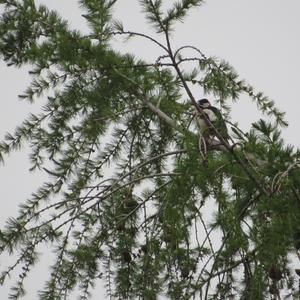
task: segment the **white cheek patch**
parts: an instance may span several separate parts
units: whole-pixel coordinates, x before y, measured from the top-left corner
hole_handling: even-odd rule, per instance
[[[210,121],[213,122],[215,122],[217,120],[217,116],[216,115],[212,110],[208,109],[203,109],[203,110],[207,115],[208,116]]]

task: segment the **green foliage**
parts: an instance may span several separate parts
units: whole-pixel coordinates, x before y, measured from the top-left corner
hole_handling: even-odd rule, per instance
[[[299,151],[284,145],[279,126],[287,126],[283,112],[278,111],[273,102],[244,82],[227,62],[206,56],[196,47],[186,45],[173,50],[168,40],[177,21],[183,21],[190,9],[201,5],[203,1],[185,0],[174,3],[147,0],[139,1],[148,21],[166,38],[164,43],[142,33],[126,31],[120,21],[113,19],[113,8],[117,1],[99,0],[80,1],[91,32],[88,36],[69,28],[67,23],[55,12],[28,0],[20,1],[1,1],[0,38],[0,56],[10,66],[30,66],[31,85],[18,97],[31,103],[43,98],[44,106],[39,114],[32,114],[12,133],[7,133],[0,145],[1,160],[27,143],[30,147],[31,171],[47,172],[49,179],[28,200],[21,204],[17,218],[10,218],[0,234],[0,252],[16,255],[15,263],[1,270],[0,283],[4,284],[17,268],[21,270],[16,284],[12,287],[9,299],[20,299],[25,293],[24,281],[38,261],[38,246],[45,244],[52,249],[55,256],[48,279],[39,292],[39,300],[67,299],[73,291],[79,291],[81,299],[89,299],[94,286],[101,280],[105,283],[107,295],[113,299],[156,299],[161,295],[174,299],[229,299],[236,297],[243,299],[264,299],[282,289],[296,296],[295,277],[290,270],[289,257],[300,249]],[[222,130],[212,127],[213,141],[203,141],[193,123],[196,114],[202,113],[193,106],[195,99],[189,87],[190,83],[199,85],[205,93],[219,97],[221,107],[226,110],[226,122],[230,113],[230,100],[238,101],[242,93],[248,94],[262,112],[272,119],[255,122],[249,132],[243,133],[236,124],[232,126],[230,145],[221,140]],[[146,38],[165,52],[153,62],[140,60],[130,53],[122,54],[113,48],[111,39],[121,35]],[[195,57],[184,57],[184,49],[195,50]],[[196,62],[193,71],[186,67],[185,62]]]

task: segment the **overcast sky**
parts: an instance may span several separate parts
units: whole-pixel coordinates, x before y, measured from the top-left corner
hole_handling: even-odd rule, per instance
[[[299,85],[300,55],[300,0],[294,0],[225,0],[207,0],[203,6],[196,10],[186,19],[184,24],[180,24],[173,36],[173,46],[193,45],[199,48],[208,56],[212,55],[225,59],[237,70],[241,77],[273,99],[278,107],[286,113],[286,117],[289,122],[289,128],[284,131],[284,137],[286,142],[299,147],[300,109],[300,89]],[[35,190],[44,179],[42,175],[29,175],[26,148],[20,152],[10,156],[5,165],[0,167],[0,190],[1,200],[0,223],[2,227],[7,217],[16,215],[18,203],[29,197],[31,192]],[[28,113],[38,111],[36,107],[20,101],[18,97],[29,83],[29,79],[25,71],[8,68],[1,61],[0,68],[1,102],[0,119],[0,137],[10,131],[26,117]],[[122,20],[125,28],[131,30],[150,33],[150,27],[146,25],[136,0],[119,0],[117,5],[116,16]],[[45,4],[60,11],[63,16],[69,19],[71,26],[86,31],[86,26],[77,5],[77,1],[65,0],[35,1]],[[239,122],[241,128],[248,130],[252,122],[257,121],[261,116],[256,107],[247,97],[242,97],[239,102],[233,105],[232,120]],[[128,45],[123,50],[128,49],[146,60],[153,61],[160,53],[154,46],[144,41],[139,41]],[[30,287],[41,286],[43,280],[39,270],[33,273],[34,280],[29,283]],[[0,287],[0,299],[7,299],[7,289]],[[37,298],[30,292],[24,299],[29,300]],[[6,263],[0,258],[1,265]],[[204,95],[195,95],[198,99]],[[100,299],[98,295],[92,299]]]

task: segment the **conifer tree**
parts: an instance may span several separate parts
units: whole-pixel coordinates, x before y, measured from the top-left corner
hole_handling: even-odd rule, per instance
[[[83,15],[90,28],[89,35],[70,29],[67,22],[55,12],[42,5],[36,5],[34,0],[1,0],[0,39],[0,56],[10,67],[30,66],[31,85],[18,97],[33,103],[38,99],[45,103],[40,113],[31,115],[12,133],[6,134],[0,145],[0,160],[26,144],[30,145],[31,171],[47,172],[49,180],[36,190],[20,207],[18,214],[8,220],[5,227],[0,232],[0,254],[11,253],[16,260],[12,265],[1,269],[0,282],[5,285],[8,277],[15,277],[16,283],[11,287],[10,299],[21,299],[27,290],[24,282],[38,262],[40,245],[47,244],[56,255],[44,285],[39,289],[38,298],[42,300],[67,299],[74,290],[79,292],[80,299],[89,299],[95,285],[101,281],[105,284],[107,299],[157,299],[161,296],[172,299],[279,299],[280,295],[298,296],[297,275],[289,259],[299,256],[300,236],[299,150],[284,144],[279,128],[287,126],[284,116],[268,98],[241,79],[232,67],[225,61],[209,56],[194,46],[186,45],[173,49],[171,40],[176,23],[185,21],[189,11],[204,4],[202,0],[182,0],[175,2],[156,0],[139,0],[145,19],[154,28],[151,36],[138,31],[129,31],[112,15],[116,0],[81,0],[80,5],[87,12]],[[247,94],[257,105],[264,117],[253,123],[250,132],[242,132],[234,121],[230,122],[230,101],[238,101],[242,94]],[[192,93],[191,86],[199,87],[199,93],[216,97],[230,130],[231,139],[228,143],[197,104],[199,96]],[[162,51],[155,61],[138,58],[140,53],[121,53],[114,48],[112,40],[117,39],[124,41],[124,37],[144,39]],[[202,117],[213,133],[213,139],[209,142],[201,135],[195,123],[198,117]]]

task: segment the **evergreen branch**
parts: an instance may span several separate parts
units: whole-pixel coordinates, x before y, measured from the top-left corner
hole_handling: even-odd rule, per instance
[[[75,220],[76,219],[72,220],[66,233],[61,246],[59,248],[60,252],[59,250],[58,256],[56,260],[56,262],[52,269],[53,269],[53,272],[51,272],[51,280],[49,283],[49,289],[50,287],[49,293],[51,294],[55,294],[55,289],[57,289],[58,282],[60,278],[59,273],[61,271],[62,267],[63,257],[66,251],[66,247],[68,243],[69,237],[75,221]]]
[[[1,279],[6,280],[18,266],[22,268],[16,284],[12,288],[10,297],[15,300],[25,293],[24,280],[36,261],[36,251],[42,243],[50,242],[57,256],[45,289],[39,293],[40,300],[66,298],[78,288],[83,300],[87,298],[100,273],[100,264],[103,260],[110,297],[153,299],[163,293],[174,299],[192,298],[199,294],[201,298],[215,297],[228,298],[237,292],[243,297],[257,298],[275,286],[277,295],[279,285],[291,288],[293,277],[287,267],[287,258],[293,248],[299,249],[299,170],[298,165],[299,151],[289,146],[285,148],[276,126],[263,121],[256,122],[246,135],[233,124],[233,130],[239,142],[231,146],[204,115],[204,122],[211,128],[214,136],[206,151],[208,166],[201,166],[202,159],[197,150],[198,134],[189,123],[193,116],[203,115],[188,84],[199,84],[204,91],[220,95],[220,106],[229,112],[224,99],[231,98],[235,101],[242,92],[248,94],[262,112],[276,118],[277,124],[284,125],[283,115],[270,100],[239,79],[233,68],[225,62],[205,56],[198,48],[189,45],[173,50],[170,41],[172,25],[186,16],[190,8],[198,6],[202,0],[182,0],[176,3],[165,3],[161,0],[140,0],[148,19],[166,37],[164,42],[153,36],[133,31],[124,31],[122,23],[112,22],[112,7],[117,0],[80,0],[87,12],[84,17],[91,27],[91,34],[83,35],[78,31],[69,29],[67,22],[44,6],[36,8],[32,0],[20,1],[6,0],[0,22],[0,53],[8,65],[34,64],[29,73],[34,77],[29,87],[20,98],[34,99],[50,89],[55,95],[48,98],[45,115],[32,116],[0,145],[0,157],[22,146],[25,140],[31,147],[30,157],[32,168],[44,169],[53,179],[43,184],[20,209],[18,219],[8,219],[4,231],[0,231],[0,251],[18,255],[11,265],[4,269]],[[154,63],[146,63],[129,54],[123,55],[113,49],[113,44],[107,42],[114,36],[141,38],[164,52]],[[245,269],[244,280],[246,291],[241,293],[240,281],[235,278],[243,264]],[[198,70],[184,72],[182,68],[189,62],[198,62]],[[276,287],[270,270],[281,271]],[[183,102],[182,91],[187,95],[196,113],[191,113],[190,104]],[[196,50],[196,56],[183,57],[184,50]],[[217,201],[216,210],[205,199],[209,197]],[[203,219],[199,210],[209,208],[209,215]],[[219,232],[220,244],[212,239],[212,235]],[[164,4],[171,7],[165,14]],[[204,232],[202,236],[197,226]],[[145,190],[139,195],[146,183]]]
[[[147,106],[151,111],[157,115],[173,128],[182,133],[184,132],[182,128],[172,119],[168,116],[162,111],[157,107],[149,101],[147,96],[142,90],[142,95],[141,95],[143,99],[140,101],[143,101],[143,104]],[[137,82],[136,82],[124,74],[123,74],[116,69],[114,71],[119,75],[127,80],[133,84],[138,88],[140,89],[140,88]]]
[[[209,232],[206,225],[201,215],[201,213],[199,209],[197,209],[197,213],[198,215],[203,228],[205,228],[204,229],[206,236],[201,247],[202,248],[204,247],[206,240],[208,241],[212,255],[211,257],[214,259],[216,259],[216,254],[214,250],[212,241],[211,240],[210,235],[213,231],[213,227]],[[219,275],[218,277],[220,278]],[[203,269],[205,269],[204,267]]]
[[[166,29],[162,21],[162,13],[161,8],[162,4],[162,0],[153,0],[155,1],[149,0],[141,0],[140,2],[144,8],[145,13],[146,11],[146,16],[151,23],[157,28],[157,32],[164,32]]]
[[[264,194],[268,195],[268,192],[260,182],[249,172],[248,168],[242,159],[239,158],[233,149],[218,131],[208,118],[203,112],[202,108],[198,105],[197,106],[197,102],[189,88],[184,78],[180,69],[179,68],[177,62],[176,64],[176,59],[173,54],[169,38],[168,33],[165,33],[168,47],[168,51],[170,56],[170,58],[173,63],[175,69],[183,85],[197,112],[201,115],[208,126],[210,128],[212,128],[215,134],[218,138],[227,151],[232,154],[235,159],[241,166],[244,170],[248,176]]]
[[[280,189],[282,182],[289,174],[289,173],[297,167],[300,166],[300,161],[297,161],[291,164],[290,164],[286,170],[282,172],[278,172],[274,177],[272,181],[271,188],[272,193],[274,192],[278,192]],[[277,182],[276,180],[277,178]]]
[[[162,24],[166,24],[167,29],[168,27],[169,29],[172,22],[172,21],[176,21],[178,20],[182,22],[187,13],[192,7],[196,7],[201,5],[203,1],[204,0],[181,0],[181,2],[175,2],[173,8],[169,9],[167,13],[167,16],[162,20]]]
[[[76,219],[87,212],[92,210],[103,200],[108,198],[113,195],[120,190],[124,189],[126,187],[130,186],[134,183],[138,183],[146,179],[152,179],[156,177],[163,177],[176,176],[180,174],[175,172],[167,172],[169,173],[152,174],[139,177],[133,179],[121,185],[119,183],[122,179],[117,180],[113,184],[102,191],[92,196],[88,196],[78,197],[77,201],[78,200],[86,200],[81,203],[81,202],[72,207],[67,208],[62,212],[56,215],[39,225],[27,229],[27,232],[32,231],[36,231],[42,228],[59,219],[68,212],[78,210],[91,201],[95,199],[99,199],[97,201],[86,208],[82,210],[82,209],[77,213],[75,213],[72,217],[67,219],[67,220],[62,222],[61,224],[54,228],[54,232],[58,231],[62,227]],[[129,171],[124,178],[128,176]],[[103,193],[108,192],[105,194]]]
[[[27,242],[28,245],[24,248],[26,249],[22,249],[21,255],[19,257],[15,262],[15,263],[8,267],[7,267],[6,271],[1,272],[0,281],[1,286],[4,282],[7,276],[8,276],[13,272],[11,271],[15,270],[18,265],[24,261],[26,262],[27,266],[25,269],[26,273],[29,271],[29,265],[31,265],[35,262],[33,258],[34,251],[34,247],[38,242],[37,236],[36,238],[35,236],[34,242]],[[22,286],[22,280],[21,282],[21,288]],[[25,275],[24,278],[26,275],[25,273]]]
[[[168,181],[158,187],[147,197],[142,201],[138,203],[138,205],[132,210],[122,218],[123,219],[119,221],[119,225],[121,223],[123,223],[127,220],[134,214],[143,206],[157,193],[161,190],[167,186],[171,183],[173,182],[173,180],[169,180],[171,181]],[[146,222],[145,220],[140,226],[142,227],[143,223],[147,223]],[[173,175],[180,175],[175,173],[174,173]]]
[[[141,106],[139,107],[135,107],[127,110],[123,110],[115,113],[113,114],[108,115],[104,117],[100,117],[93,120],[97,121],[104,121],[110,119],[116,118],[116,117],[124,115],[132,112],[139,111],[145,108],[145,106]]]
[[[110,33],[113,35],[125,35],[141,37],[149,40],[160,47],[161,48],[165,51],[167,51],[167,49],[163,44],[159,42],[155,39],[148,35],[142,33],[130,31],[114,31]]]
[[[207,261],[205,265],[200,273],[198,277],[198,281],[201,279],[206,267],[213,258],[214,260],[210,273],[210,276],[199,286],[203,287],[207,282],[209,284],[211,279],[224,273],[224,270],[214,273],[213,272],[217,264],[219,257],[221,254],[221,252],[225,246],[227,241],[230,237],[231,231],[229,231],[222,239],[222,243],[220,247],[217,252],[216,256],[211,256]],[[248,201],[247,205],[241,210],[236,219],[236,221],[241,221],[243,218],[248,208],[259,199],[262,196],[259,192],[252,200]],[[232,270],[243,262],[243,260],[241,260],[237,265],[233,264],[232,268],[227,269]],[[253,252],[253,254],[257,251],[255,250],[254,249],[251,253]],[[208,287],[207,285],[206,292],[207,293],[208,291]],[[213,277],[211,274],[214,274]],[[195,290],[194,293],[196,292]]]
[[[236,88],[237,92],[244,92],[248,94],[252,99],[256,101],[257,105],[263,112],[274,116],[276,120],[276,122],[282,126],[287,126],[287,122],[283,119],[284,113],[280,112],[274,105],[274,102],[270,100],[266,97],[260,92],[254,94],[253,88],[251,85],[244,83],[243,80],[236,82],[235,79],[237,76],[232,68],[225,62],[218,64],[215,60],[211,58],[207,58],[203,52],[199,48],[192,46],[188,45],[178,48],[174,53],[174,58],[176,58],[182,50],[187,49],[191,49],[199,53],[201,58],[190,58],[184,59],[180,58],[177,64],[181,63],[183,61],[199,61],[200,67],[201,65],[204,69],[207,65],[210,72],[214,76],[216,76],[215,73],[219,73],[227,79],[229,84]],[[194,83],[198,82],[201,85],[205,85],[206,82],[193,80]],[[236,94],[233,98],[237,98]]]
[[[242,258],[239,260],[238,260],[229,266],[220,271],[213,273],[209,274],[208,278],[204,279],[201,283],[199,287],[200,288],[206,284],[207,284],[214,278],[223,274],[231,271],[247,261],[249,262],[249,260],[252,256],[256,254],[257,250],[258,249],[254,249]],[[206,289],[206,294],[205,299],[207,299],[207,295],[208,289]]]
[[[107,186],[102,192],[103,193],[115,187],[116,186],[118,187],[120,182],[122,182],[125,178],[129,177],[130,178],[132,174],[137,173],[138,170],[141,169],[148,164],[150,164],[156,160],[157,160],[163,157],[175,155],[183,153],[186,153],[186,150],[177,150],[169,152],[160,154],[151,158],[147,160],[145,160],[135,166],[130,170],[118,179],[117,180],[112,178],[110,179],[106,179],[94,186],[90,187],[90,191],[81,199],[89,198],[89,194],[94,190],[99,188],[103,183],[111,180],[113,182],[112,184]],[[136,182],[131,180],[131,181],[124,186],[129,185]],[[95,196],[91,196],[96,198],[100,196],[100,194],[99,194]],[[119,187],[118,190],[120,189]]]
[[[61,288],[58,296],[62,298],[64,294],[65,297],[66,299],[67,291],[70,290],[70,286],[72,286],[72,282],[74,282],[74,278],[73,277],[77,266],[79,269],[79,265],[80,263],[78,258],[77,260],[73,261],[70,267],[67,278],[65,280]],[[83,241],[84,235],[88,229],[86,226],[82,231],[81,230],[80,236],[77,240],[77,250],[80,249],[81,246]],[[100,247],[99,248],[100,250]]]

